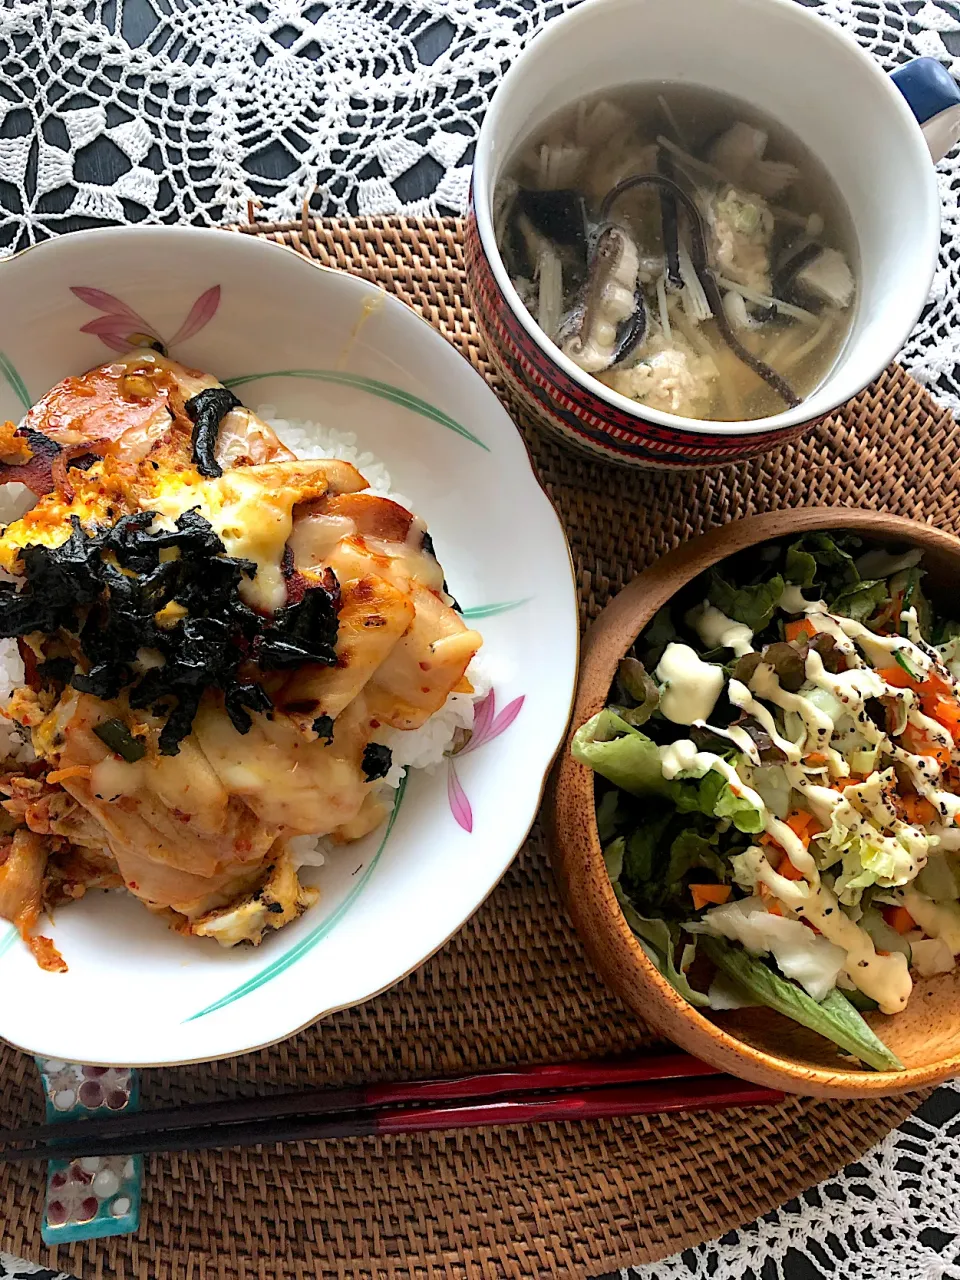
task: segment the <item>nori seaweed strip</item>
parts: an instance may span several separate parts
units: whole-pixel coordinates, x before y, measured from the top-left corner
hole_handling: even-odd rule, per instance
[[[225,695],[225,709],[235,729],[242,734],[246,734],[252,726],[252,720],[248,712],[253,711],[267,713],[273,709],[273,702],[266,690],[260,685],[253,683],[235,684],[228,689]]]
[[[432,537],[426,530],[423,531],[421,544],[422,550],[436,560],[438,559],[436,555],[434,544]],[[445,577],[442,582],[442,590],[451,602],[450,607],[457,613],[462,615],[463,611],[456,599],[450,593]]]
[[[367,780],[371,782],[386,776],[392,765],[392,752],[390,748],[383,744],[371,742],[365,747],[362,759],[362,768]]]
[[[334,742],[334,721],[332,717],[328,715],[323,715],[314,720],[312,728],[318,739],[324,740],[328,746]]]
[[[191,437],[194,460],[201,475],[213,478],[219,477],[224,473],[214,457],[222,420],[233,408],[242,407],[242,402],[226,387],[213,387],[202,390],[185,403],[185,411],[194,425]]]
[[[189,730],[205,690],[221,690],[231,723],[243,734],[251,727],[250,712],[270,712],[273,702],[248,668],[252,660],[263,670],[283,669],[308,663],[335,665],[341,597],[337,575],[327,569],[322,582],[305,590],[302,598],[266,617],[250,608],[238,595],[241,582],[255,575],[255,563],[226,555],[224,545],[207,520],[194,509],[178,518],[175,530],[150,531],[157,515],[151,511],[124,516],[112,527],[87,533],[75,516],[70,538],[56,549],[33,543],[21,551],[25,582],[0,584],[0,634],[19,638],[33,631],[54,632],[61,628],[76,638],[83,662],[59,657],[37,665],[37,675],[54,683],[67,681],[77,690],[109,701],[125,690],[132,710],[148,708],[165,722],[160,735],[160,752],[173,756]],[[156,664],[143,671],[138,660],[144,648],[159,656]],[[169,547],[184,553],[173,559],[159,559]]]
[[[708,262],[703,221],[695,203],[678,184],[660,174],[643,174],[629,177],[617,184],[605,197],[600,207],[599,216],[602,221],[608,221],[612,205],[627,191],[637,187],[652,186],[671,193],[688,216],[691,240],[691,259],[705,293],[721,335],[737,357],[770,386],[792,408],[802,403],[787,381],[775,370],[750,352],[742,345],[731,327],[723,309],[720,291]]]
[[[160,754],[171,756],[179,753],[180,741],[189,734],[203,693],[203,688],[177,690],[177,704],[171,711],[159,737],[158,745]]]

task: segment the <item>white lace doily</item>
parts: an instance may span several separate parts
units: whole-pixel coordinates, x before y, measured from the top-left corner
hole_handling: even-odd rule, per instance
[[[776,1280],[791,1271],[791,1255],[803,1280],[821,1276],[837,1280],[951,1280],[960,1279],[960,1206],[957,1196],[960,1169],[960,1083],[940,1090],[933,1100],[856,1163],[750,1227],[667,1260],[621,1272],[625,1280]],[[924,1116],[934,1104],[947,1117],[938,1124]]]
[[[441,215],[462,210],[478,126],[499,78],[531,35],[577,0],[115,0],[6,0],[0,10],[0,251],[3,255],[69,228],[143,221],[209,224],[246,219],[249,199],[269,221],[296,217],[305,196],[319,213]],[[916,1117],[853,1166],[755,1226],[632,1274],[647,1280],[779,1280],[827,1276],[835,1280],[930,1280],[960,1276],[960,1120],[939,1125]],[[960,409],[960,160],[955,154],[939,166],[945,238],[929,306],[901,356],[908,370],[953,409]],[[960,9],[946,0],[802,0],[851,32],[887,69],[918,54],[935,56],[960,75]],[[35,1271],[0,1254],[0,1276]],[[952,1114],[960,1108],[958,1094],[941,1091],[938,1104]]]

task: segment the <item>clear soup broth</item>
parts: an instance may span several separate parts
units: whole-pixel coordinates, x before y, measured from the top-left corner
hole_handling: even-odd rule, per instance
[[[857,300],[857,249],[851,221],[841,195],[822,165],[790,131],[758,110],[724,94],[688,85],[657,83],[627,87],[580,100],[558,113],[517,149],[496,186],[493,215],[499,249],[521,299],[541,328],[582,369],[637,403],[685,417],[732,421],[752,420],[780,413],[810,395],[832,368],[852,326]]]

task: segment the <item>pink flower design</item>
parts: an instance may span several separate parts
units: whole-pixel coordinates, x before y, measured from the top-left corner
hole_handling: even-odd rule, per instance
[[[82,326],[80,331],[96,336],[111,350],[123,353],[141,346],[159,347],[164,352],[172,346],[193,336],[213,318],[219,306],[221,289],[218,284],[205,291],[194,303],[181,326],[171,338],[165,340],[144,318],[115,296],[99,289],[83,286],[71,286],[71,292],[85,304],[102,313]]]
[[[453,816],[458,825],[469,834],[473,832],[473,814],[471,805],[458,776],[454,759],[467,755],[499,736],[509,728],[517,717],[525,700],[524,696],[516,697],[497,715],[495,691],[491,691],[475,705],[474,724],[472,730],[463,732],[458,742],[450,751],[448,761],[448,799]]]

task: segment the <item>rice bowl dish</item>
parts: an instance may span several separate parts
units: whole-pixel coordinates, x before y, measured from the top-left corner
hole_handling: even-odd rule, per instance
[[[523,441],[491,389],[454,347],[394,296],[348,272],[319,269],[303,257],[266,240],[189,228],[140,227],[79,233],[45,243],[5,263],[5,279],[20,301],[15,317],[0,318],[0,420],[19,421],[50,388],[150,339],[186,367],[210,371],[262,416],[299,425],[305,439],[318,419],[324,424],[309,445],[359,450],[355,465],[377,493],[389,491],[368,452],[390,469],[389,489],[426,520],[465,624],[485,641],[468,679],[476,685],[474,729],[460,731],[438,767],[408,769],[398,789],[378,778],[382,798],[398,801],[368,837],[319,851],[323,866],[299,866],[300,885],[319,891],[316,903],[257,945],[221,946],[211,939],[178,933],[130,892],[89,891],[40,924],[70,967],[60,974],[41,970],[13,925],[0,920],[0,966],[7,995],[0,1009],[0,1036],[30,1053],[71,1062],[123,1066],[203,1061],[242,1053],[288,1036],[334,1010],[358,1004],[415,970],[462,926],[502,877],[528,832],[572,703],[579,637],[574,577],[563,530],[532,469]],[[453,703],[410,736],[438,734]]]
[[[390,474],[349,435],[247,409],[216,380],[145,348],[57,385],[16,425],[2,427],[4,527],[0,533],[2,642],[4,859],[0,864],[0,913],[17,926],[42,968],[64,972],[69,962],[37,928],[43,909],[59,908],[95,889],[127,889],[178,932],[232,945],[259,942],[312,906],[319,894],[297,874],[384,825],[407,769],[436,766],[472,729],[474,700],[489,688],[475,659],[482,638],[462,621],[425,528],[390,492]]]

